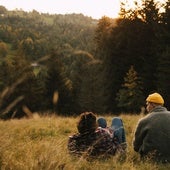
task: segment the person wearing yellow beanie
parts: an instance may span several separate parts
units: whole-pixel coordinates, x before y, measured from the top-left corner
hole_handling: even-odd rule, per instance
[[[167,148],[170,148],[170,111],[169,111],[163,106],[164,104],[164,100],[162,96],[158,93],[157,92],[149,95],[146,99],[146,110],[150,113],[147,115],[139,120],[134,134],[133,145],[134,150],[139,153],[142,158],[148,157],[157,161],[162,162],[170,162],[170,149]]]
[[[150,94],[146,99],[146,105],[147,105],[146,109],[149,113],[150,112],[156,107],[159,106],[163,106],[164,104],[164,100],[162,96],[158,93],[155,92],[155,93]]]
[[[154,94],[150,94],[147,98],[146,101],[149,102],[161,104],[163,105],[164,104],[164,100],[162,96],[158,93],[152,93]]]

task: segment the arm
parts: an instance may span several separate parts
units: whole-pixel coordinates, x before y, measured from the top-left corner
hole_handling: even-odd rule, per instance
[[[68,145],[67,146],[70,153],[76,153],[77,149],[76,145],[76,141],[73,136],[69,136]]]
[[[134,136],[133,143],[133,147],[136,152],[140,152],[143,144],[143,141],[147,133],[147,127],[144,121],[145,120],[143,120],[139,121],[139,122],[136,129]]]

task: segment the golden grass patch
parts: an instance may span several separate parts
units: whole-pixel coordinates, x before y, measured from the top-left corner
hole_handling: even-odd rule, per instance
[[[41,117],[37,115],[31,119],[12,120],[6,121],[0,121],[0,169],[4,170],[8,169],[15,170],[68,170],[95,170],[93,169],[102,170],[157,170],[166,170],[170,168],[169,164],[166,165],[156,164],[150,161],[143,162],[139,159],[139,155],[133,151],[132,144],[133,135],[137,122],[141,117],[141,115],[127,115],[123,114],[119,116],[123,119],[126,132],[127,140],[128,144],[128,148],[126,156],[118,155],[112,157],[108,159],[97,159],[92,161],[88,161],[82,158],[76,158],[68,154],[67,148],[67,144],[68,136],[76,132],[77,117],[71,117],[51,116]],[[109,125],[111,123],[112,115],[105,115]]]

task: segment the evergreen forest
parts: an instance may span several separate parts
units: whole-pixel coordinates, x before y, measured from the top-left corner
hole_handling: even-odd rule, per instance
[[[110,114],[129,113],[138,114],[145,105],[145,99],[151,92],[159,92],[164,98],[166,107],[170,110],[170,9],[170,1],[166,0],[164,3],[156,2],[153,0],[142,0],[142,5],[135,2],[135,8],[131,9],[124,8],[126,4],[122,3],[119,18],[111,18],[104,16],[98,20],[79,14],[55,14],[41,13],[35,10],[31,12],[26,12],[21,9],[11,11],[0,5],[0,118],[4,119],[15,118],[20,118],[24,116],[30,117],[33,113],[37,112],[41,114],[76,115],[86,111],[91,111],[100,114]]]

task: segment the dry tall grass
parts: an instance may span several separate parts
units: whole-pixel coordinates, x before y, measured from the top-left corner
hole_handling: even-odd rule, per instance
[[[150,161],[149,160],[144,162],[140,161],[139,155],[134,152],[132,148],[132,144],[133,133],[137,122],[140,116],[128,115],[120,115],[124,121],[127,136],[128,148],[126,157],[122,157],[119,155],[114,156],[108,159],[102,160],[100,159],[92,161],[88,161],[82,158],[75,158],[68,154],[67,148],[67,144],[68,136],[76,132],[76,127],[77,117],[62,117],[56,116],[38,117],[30,119],[14,120],[4,121],[0,121],[0,169],[3,170],[64,170],[132,170],[168,170],[170,166],[169,164],[165,165],[157,164]],[[106,119],[110,122],[112,117],[107,114]]]

